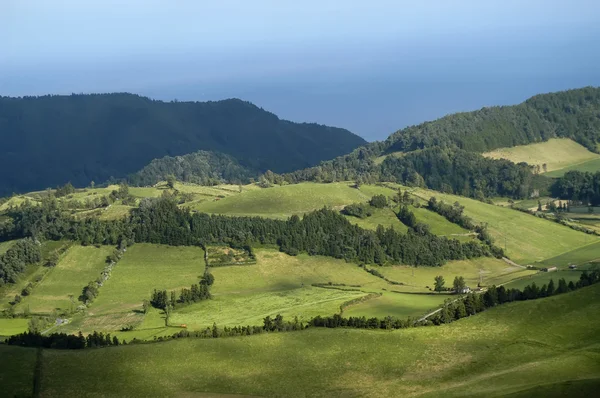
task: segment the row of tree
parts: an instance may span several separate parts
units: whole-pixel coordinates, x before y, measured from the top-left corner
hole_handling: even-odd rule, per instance
[[[54,333],[47,335],[43,335],[37,331],[30,331],[11,336],[6,340],[6,344],[27,347],[39,347],[51,349],[73,349],[96,348],[111,346],[117,346],[123,343],[115,336],[111,337],[111,335],[96,331],[84,337],[80,331],[78,335],[71,335],[63,333]]]
[[[498,287],[494,286],[489,287],[484,294],[469,293],[462,299],[448,301],[439,312],[434,315],[430,320],[435,324],[449,323],[453,321],[467,316],[474,315],[487,309],[499,305],[511,302],[537,299],[565,293],[600,282],[600,272],[596,271],[589,273],[584,271],[581,275],[579,280],[575,283],[571,280],[568,284],[564,278],[558,280],[557,286],[552,278],[549,283],[545,284],[540,287],[534,282],[526,286],[523,290],[515,289],[507,289],[503,286]]]

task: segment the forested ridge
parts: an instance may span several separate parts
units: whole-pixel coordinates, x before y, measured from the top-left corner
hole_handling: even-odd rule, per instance
[[[233,156],[243,167],[264,172],[268,169],[278,172],[287,172],[311,166],[348,152],[365,143],[363,139],[343,129],[311,124],[286,121],[248,102],[235,99],[212,102],[164,102],[126,93],[30,97],[14,98],[0,96],[0,196],[16,192],[33,191],[64,184],[69,181],[77,186],[87,186],[92,180],[100,184],[111,177],[122,178],[141,169],[154,159],[189,154],[197,150],[213,151]]]
[[[555,137],[571,138],[594,152],[598,152],[596,145],[600,140],[600,88],[585,88],[535,96],[518,105],[486,108],[472,112],[452,114],[437,120],[399,130],[384,141],[371,143],[357,149],[351,153],[322,163],[317,166],[284,175],[284,179],[291,183],[306,181],[326,182],[346,180],[355,180],[359,182],[391,181],[413,186],[422,186],[437,190],[478,198],[489,196],[507,196],[522,199],[535,190],[546,191],[552,182],[543,176],[538,176],[525,164],[517,165],[508,161],[484,158],[480,153],[499,148],[545,141]],[[375,158],[394,152],[405,152],[400,156],[389,156],[379,163]]]

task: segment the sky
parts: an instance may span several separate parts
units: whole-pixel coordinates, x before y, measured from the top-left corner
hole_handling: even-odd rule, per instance
[[[236,97],[253,102],[285,119],[344,127],[370,141],[383,139],[398,129],[455,112],[474,110],[484,106],[516,104],[535,94],[587,86],[600,86],[600,2],[596,0],[501,0],[426,0],[416,1],[368,0],[211,0],[101,0],[0,0],[0,95],[11,96],[105,92],[131,92],[162,100],[205,101]]]

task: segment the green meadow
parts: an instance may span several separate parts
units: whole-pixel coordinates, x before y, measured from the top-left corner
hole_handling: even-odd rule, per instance
[[[204,272],[204,251],[197,247],[177,247],[164,245],[142,244],[136,244],[128,248],[122,259],[115,266],[110,277],[100,289],[99,295],[89,309],[89,315],[97,315],[115,312],[129,312],[142,309],[142,300],[149,299],[153,289],[178,290],[198,282]]]
[[[50,313],[55,310],[60,312],[73,311],[80,303],[78,299],[86,285],[99,277],[106,264],[106,258],[115,249],[110,246],[103,246],[99,248],[92,246],[78,246],[74,245],[65,253],[56,266],[47,270],[42,279],[34,288],[31,294],[23,299],[17,307],[18,311],[28,308],[31,313]]]
[[[542,219],[526,213],[503,207],[489,204],[467,198],[424,189],[413,189],[411,193],[424,200],[428,200],[432,196],[451,204],[457,201],[465,207],[464,214],[472,218],[475,222],[487,224],[488,228],[498,246],[505,249],[507,256],[517,263],[524,265],[530,264],[563,254],[588,244],[598,241],[598,237],[591,236],[571,229],[549,220]]]
[[[250,190],[240,195],[234,195],[223,198],[219,198],[190,205],[191,209],[201,212],[243,216],[260,216],[274,218],[286,218],[294,214],[299,215],[327,206],[333,208],[340,209],[349,204],[359,202],[365,202],[373,196],[365,195],[362,190],[350,187],[350,183],[333,183],[329,184],[303,183],[293,185],[275,186],[265,189],[258,189]]]
[[[182,339],[168,342],[76,351],[42,350],[39,385],[41,396],[49,397],[70,396],[226,396],[230,394],[249,396],[331,397],[338,396],[477,397],[509,395],[533,397],[572,396],[593,396],[600,385],[600,353],[597,336],[600,331],[600,319],[588,315],[600,312],[600,284],[573,292],[544,299],[506,304],[448,325],[392,331],[376,331],[349,329],[309,329],[301,332],[273,333],[243,337],[211,339]],[[31,394],[35,350],[0,346],[0,367],[5,395]]]

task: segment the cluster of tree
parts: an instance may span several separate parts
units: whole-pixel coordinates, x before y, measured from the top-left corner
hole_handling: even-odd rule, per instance
[[[363,219],[372,215],[372,209],[370,205],[363,203],[354,203],[356,204],[351,204],[344,207],[342,211],[343,214]]]
[[[388,204],[387,197],[384,195],[380,194],[374,196],[370,199],[369,203],[372,207],[379,208],[385,208]]]
[[[553,279],[548,283],[539,288],[535,282],[526,286],[523,290],[515,289],[507,289],[503,286],[498,287],[494,286],[489,287],[484,294],[469,293],[464,299],[452,300],[446,303],[439,312],[434,315],[430,320],[435,324],[449,323],[467,316],[474,315],[487,309],[499,305],[511,302],[537,299],[565,293],[600,282],[600,272],[596,271],[589,273],[584,271],[580,276],[580,280],[574,283],[571,280],[568,284],[564,278],[559,279],[557,287]]]
[[[58,198],[70,195],[74,193],[75,193],[75,189],[72,184],[69,182],[63,186],[58,186],[54,192],[54,195]]]
[[[211,298],[210,289],[214,282],[214,276],[206,269],[203,276],[198,284],[192,284],[190,288],[182,288],[178,296],[175,291],[157,290],[155,289],[152,294],[149,302],[152,306],[166,311],[169,308],[176,308],[178,305],[189,304]]]
[[[600,206],[600,172],[595,173],[575,171],[569,171],[562,177],[557,179],[551,188],[553,196],[565,200],[581,202],[585,205]]]
[[[6,283],[15,283],[17,278],[18,274],[24,271],[27,265],[41,261],[41,257],[40,244],[32,239],[28,238],[17,242],[8,249],[4,254],[0,255],[0,286]]]
[[[242,166],[234,157],[218,152],[199,151],[181,156],[166,156],[159,159],[155,159],[138,172],[129,176],[128,181],[135,186],[144,186],[153,185],[168,178],[170,176],[180,181],[209,186],[217,185],[226,182],[246,184],[259,175],[259,171]]]
[[[126,93],[11,98],[0,97],[0,128],[3,144],[0,150],[0,195],[41,189],[70,181],[76,186],[85,186],[91,181],[107,181],[111,176],[122,178],[141,169],[154,159],[169,155],[183,155],[200,150],[220,152],[235,157],[241,165],[252,170],[286,172],[311,166],[351,151],[367,142],[346,130],[314,124],[297,123],[281,120],[276,116],[248,102],[232,99],[215,102],[164,102]],[[152,167],[142,174],[140,183],[152,180],[154,173],[162,174],[162,169]],[[164,163],[175,166],[169,169],[169,174],[177,174],[176,159]],[[189,172],[198,170],[192,165]]]
[[[94,331],[94,332],[84,337],[80,331],[78,335],[71,335],[63,333],[54,333],[47,335],[43,335],[39,332],[26,332],[11,336],[6,340],[6,344],[27,347],[40,347],[50,349],[74,349],[95,348],[120,345],[121,343],[116,336],[113,337],[109,334]]]

